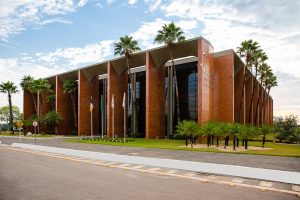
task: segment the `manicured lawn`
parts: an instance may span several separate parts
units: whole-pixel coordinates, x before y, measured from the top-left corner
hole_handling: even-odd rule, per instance
[[[1,131],[0,136],[12,136],[19,137],[19,133],[17,132],[14,133],[16,134],[11,134],[6,132],[2,132]],[[53,137],[56,135],[50,135],[44,134],[46,135],[37,135],[36,137],[39,138],[44,138]],[[35,137],[34,135],[34,134],[31,136],[24,136],[30,138]],[[21,136],[23,136],[22,133]]]
[[[67,142],[75,142],[93,144],[111,145],[116,146],[124,146],[137,147],[152,148],[169,149],[178,150],[197,151],[223,153],[232,153],[249,154],[262,155],[283,156],[287,156],[300,157],[300,145],[286,144],[270,143],[266,143],[264,147],[270,148],[274,148],[269,150],[253,150],[234,152],[229,152],[221,151],[217,149],[213,148],[186,148],[178,147],[186,145],[184,140],[165,139],[157,140],[148,140],[141,138],[134,138],[134,141],[124,143],[120,142],[101,141],[85,140],[76,139],[70,140],[64,140]],[[254,146],[261,147],[261,142],[249,142],[248,146]],[[220,146],[224,144],[221,143]],[[241,141],[240,144],[241,146]]]

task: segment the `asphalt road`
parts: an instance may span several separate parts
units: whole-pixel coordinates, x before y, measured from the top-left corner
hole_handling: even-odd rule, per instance
[[[185,151],[162,149],[131,147],[114,146],[94,144],[73,143],[69,142],[64,142],[65,138],[48,138],[46,139],[38,139],[37,144],[41,145],[74,149],[93,151],[99,152],[110,153],[125,155],[134,155],[146,157],[161,158],[173,159],[178,160],[186,160],[191,161],[213,163],[222,164],[235,165],[259,168],[273,169],[291,171],[300,172],[300,157],[288,157],[274,156],[254,155],[236,154],[220,153],[200,152],[192,151]],[[5,144],[10,144],[14,142],[19,142],[19,138],[5,137],[0,136],[0,140]],[[34,144],[34,139],[22,139],[22,143]]]
[[[211,200],[238,199],[248,200],[252,199],[269,200],[274,200],[278,199],[283,200],[298,200],[296,196],[275,192],[263,192],[256,189],[252,189],[241,187],[232,187],[224,185],[219,185],[211,183],[202,183],[193,180],[136,172],[114,168],[110,168],[66,160],[27,153],[14,151],[6,149],[0,147],[0,200],[84,200],[103,199],[107,200],[114,199],[130,200],[139,199],[147,200],[150,199],[170,199],[174,200],[179,199],[207,199]]]

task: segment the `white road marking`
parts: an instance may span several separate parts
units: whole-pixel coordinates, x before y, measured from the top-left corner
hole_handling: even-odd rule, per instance
[[[119,167],[126,167],[132,164],[121,164],[123,165],[119,165]]]
[[[271,182],[261,181],[260,181],[259,185],[263,187],[267,187],[271,188],[273,184]]]
[[[144,166],[139,165],[131,168],[138,169],[139,169],[143,167]]]
[[[167,173],[172,174],[178,171],[176,170],[170,170],[168,171],[167,172]]]
[[[156,171],[162,169],[160,168],[157,167],[148,169],[150,171]]]
[[[238,178],[233,178],[232,181],[233,182],[237,183],[241,183],[245,180]]]
[[[187,174],[183,174],[186,176],[195,176],[195,173],[185,173]]]

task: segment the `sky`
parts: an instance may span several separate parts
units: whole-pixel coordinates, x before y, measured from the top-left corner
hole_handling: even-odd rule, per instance
[[[153,42],[154,37],[161,26],[172,21],[182,28],[187,39],[202,36],[209,40],[213,46],[215,52],[230,49],[236,50],[243,40],[252,39],[258,42],[269,57],[268,63],[273,69],[278,78],[278,87],[272,89],[271,94],[274,100],[274,116],[282,116],[290,114],[300,115],[300,0],[294,0],[161,0],[0,0],[0,82],[7,81],[12,81],[19,85],[21,78],[26,75],[30,75],[36,78],[46,77],[66,71],[113,58],[113,44],[118,38],[127,34],[137,40],[142,50],[152,48],[156,46]],[[13,104],[23,108],[23,100],[21,88],[19,87],[20,93],[13,95]],[[0,93],[0,107],[8,104],[7,96]]]

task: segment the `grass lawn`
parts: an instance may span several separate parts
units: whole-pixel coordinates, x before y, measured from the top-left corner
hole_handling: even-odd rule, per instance
[[[0,132],[0,136],[12,136],[19,137],[19,133],[17,132],[14,133],[16,134],[12,134],[8,132]],[[44,138],[53,137],[56,135],[51,135],[46,134],[42,135],[37,135],[36,137],[39,138]],[[33,138],[35,137],[34,135],[34,133],[32,136],[24,136],[30,138],[34,137]],[[23,134],[20,135],[23,136]]]
[[[150,148],[171,149],[176,150],[199,151],[207,152],[226,153],[232,153],[247,154],[262,155],[281,156],[285,156],[300,157],[300,145],[289,144],[267,143],[266,142],[265,147],[274,148],[269,150],[253,150],[234,152],[229,152],[221,151],[217,149],[213,148],[186,148],[178,147],[185,145],[185,141],[183,140],[166,139],[156,140],[148,140],[141,138],[134,138],[134,141],[129,142],[125,143],[117,142],[104,141],[82,140],[78,139],[68,140],[64,140],[67,142],[75,142],[93,144],[109,145],[118,146],[142,147],[146,148]],[[261,142],[249,142],[248,146],[256,146],[261,147]],[[221,143],[220,146],[224,144]],[[241,141],[240,144],[241,146]]]

